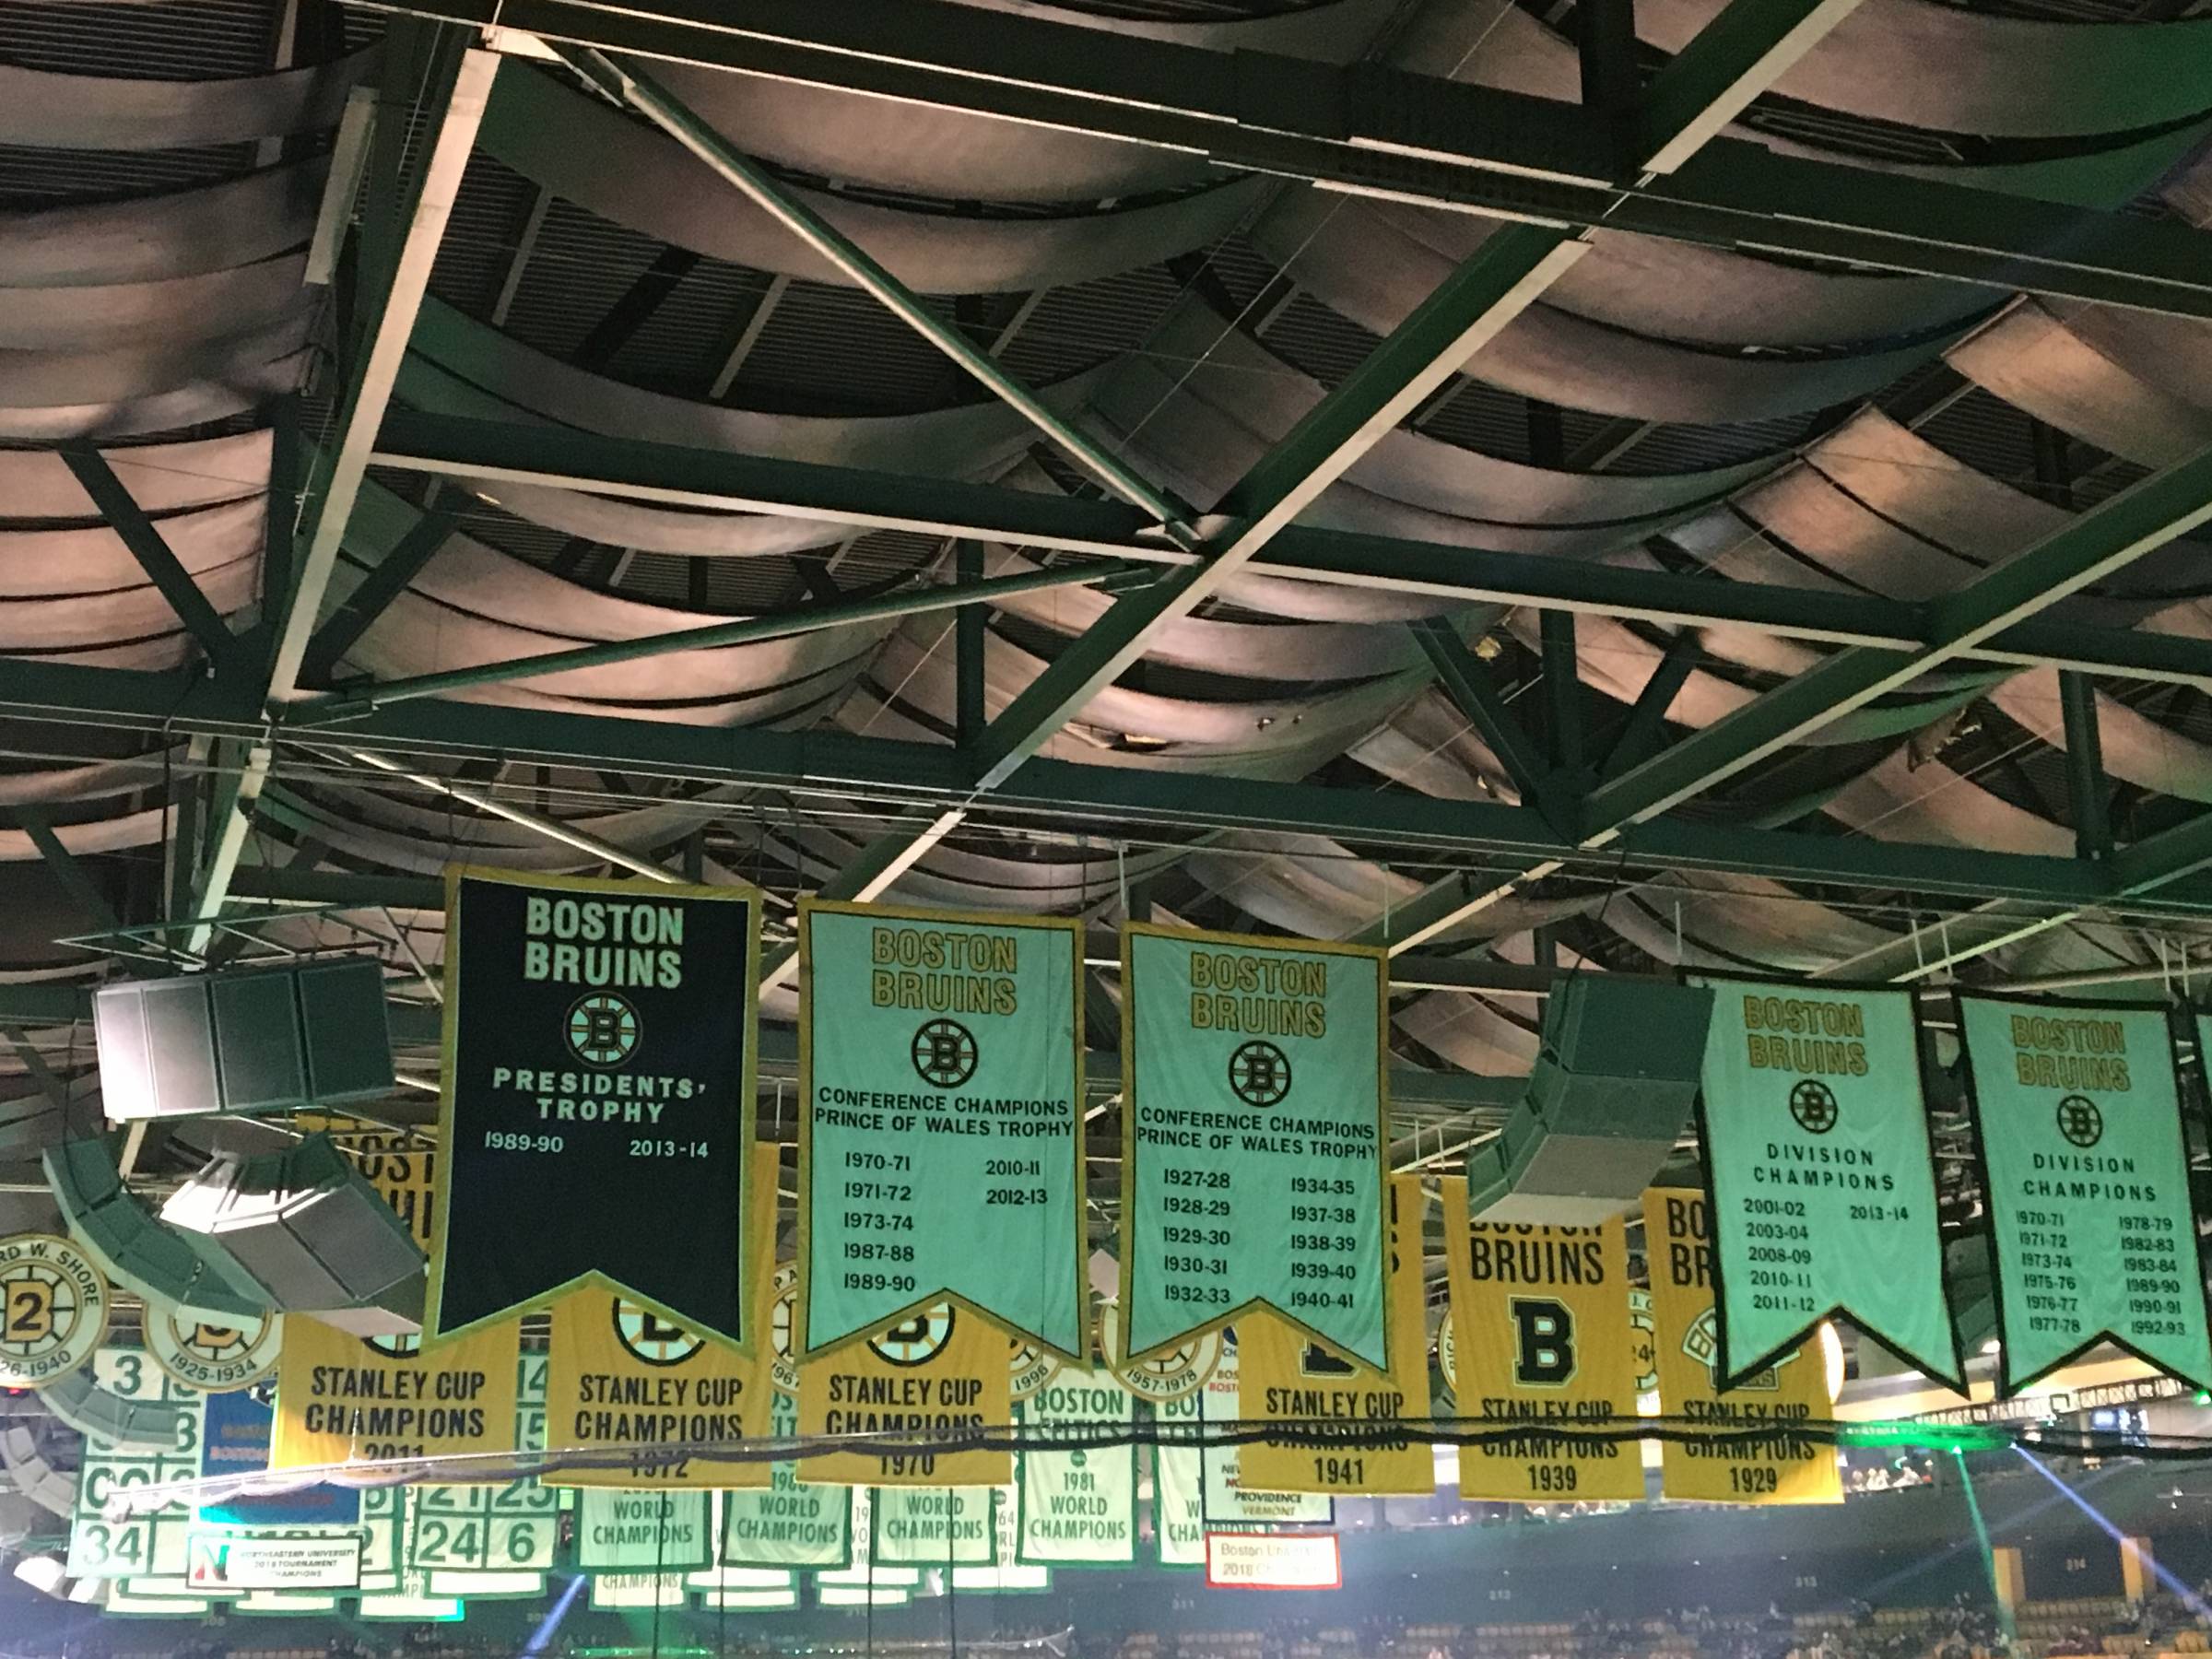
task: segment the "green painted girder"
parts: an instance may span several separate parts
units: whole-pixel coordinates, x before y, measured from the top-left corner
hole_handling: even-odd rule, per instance
[[[1493,752],[1524,800],[1542,812],[1547,768],[1526,733],[1517,712],[1498,691],[1489,669],[1469,650],[1447,620],[1427,618],[1409,626],[1436,675],[1439,686]]]
[[[502,479],[593,490],[692,507],[763,512],[952,537],[1181,564],[1191,559],[1148,531],[1145,514],[1128,504],[806,463],[767,459],[569,430],[394,410],[385,419],[373,464],[473,477],[494,487]],[[1934,627],[1924,607],[1865,594],[1630,569],[1542,555],[1448,546],[1293,524],[1277,531],[1248,567],[1253,573],[1426,594],[1454,606],[1493,603],[1573,610],[1670,627],[1741,626],[1823,643],[1913,649],[1930,641]],[[2212,643],[2180,636],[2030,618],[1980,644],[1971,659],[2025,666],[2047,664],[2114,677],[2212,686]]]
[[[925,0],[823,6],[817,0],[751,0],[738,12],[717,0],[671,0],[618,8],[585,0],[391,0],[389,8],[653,57],[679,60],[1188,151],[1214,163],[1435,205],[1575,228],[1594,225],[1725,248],[1738,246],[2183,314],[2212,316],[2212,237],[2188,227],[1774,153],[1756,143],[1715,137],[1674,172],[1622,187],[1605,121],[1578,106],[1361,63],[1339,67],[1256,52],[1226,53]],[[1794,16],[1798,0],[1772,0]]]
[[[1586,799],[1587,820],[1600,834],[1662,811],[1700,794],[1845,714],[1908,683],[2212,519],[2212,446],[2110,498],[2028,548],[1924,607],[1929,630],[1925,646],[1907,653],[1860,646],[1844,649],[1594,790]]]
[[[1125,596],[1058,654],[988,726],[975,748],[978,791],[996,789],[1100,692],[1141,657],[1159,630],[1192,612],[1241,571],[1312,502],[1588,250],[1558,230],[1513,225],[1494,233],[1230,488],[1216,511],[1234,527],[1216,537],[1206,557],[1142,593]]]
[[[179,561],[160,532],[112,468],[104,454],[88,441],[76,439],[61,446],[60,455],[89,499],[195,641],[218,676],[233,676],[245,670],[245,651],[192,576]]]
[[[1677,868],[1878,888],[1938,897],[2012,898],[2052,906],[2096,906],[2124,898],[2125,876],[2110,864],[1662,819],[1636,826],[1602,854],[1584,854],[1526,808],[1371,790],[1186,775],[1039,759],[1012,779],[986,806],[1011,821],[1085,819],[1104,834],[1140,829],[1183,830],[1230,829],[1312,833],[1481,869],[1577,858],[1592,873]],[[825,731],[724,730],[552,711],[426,701],[377,712],[347,732],[347,745],[415,761],[497,757],[525,764],[604,768],[641,775],[766,786],[799,794],[938,808],[970,799],[969,774],[951,747]],[[0,659],[0,710],[65,724],[179,733],[260,734],[259,712],[226,706],[211,682],[78,665]],[[2159,890],[2135,907],[2153,915],[2212,915],[2212,883],[2160,876]],[[2212,814],[2195,832],[2212,856]]]
[[[1635,127],[1641,169],[1650,173],[1672,173],[1708,143],[1862,2],[1858,0],[1757,0],[1757,4],[1730,4],[1661,69],[1638,100]]]
[[[348,722],[378,708],[472,688],[641,660],[685,650],[720,648],[958,607],[974,607],[1012,594],[1079,585],[1100,585],[1114,589],[1159,579],[1159,567],[1123,561],[1053,567],[980,581],[928,585],[629,640],[611,641],[388,681],[350,684],[340,688],[326,700],[305,704],[291,715],[293,727]]]

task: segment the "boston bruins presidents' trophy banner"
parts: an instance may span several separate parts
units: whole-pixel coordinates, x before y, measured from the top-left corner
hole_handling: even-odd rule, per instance
[[[1658,1391],[1664,1413],[1714,1431],[1710,1437],[1663,1442],[1663,1494],[1671,1499],[1743,1503],[1806,1503],[1842,1501],[1837,1453],[1832,1448],[1781,1432],[1769,1436],[1753,1432],[1771,1425],[1778,1430],[1830,1417],[1832,1409],[1818,1340],[1808,1340],[1729,1390],[1720,1388],[1712,1253],[1706,1196],[1695,1189],[1654,1188],[1645,1192],[1643,1204]]]
[[[1701,1077],[1702,1141],[1712,1203],[1712,1243],[1719,1277],[1720,1356],[1724,1384],[1761,1371],[1832,1313],[1841,1312],[1924,1373],[1963,1390],[1963,1375],[1944,1290],[1931,1142],[1922,1090],[1913,1003],[1907,993],[1718,980]]]
[[[2203,1274],[2199,1265],[2181,1106],[2165,1009],[2112,1005],[2078,1007],[1961,996],[1959,1006],[1990,1217],[2006,1394],[2009,1394],[2109,1336],[2152,1364],[2201,1387],[2212,1385]]]
[[[618,1293],[698,1335],[748,1347],[742,1288],[747,1151],[753,1140],[759,899],[752,889],[596,881],[457,869],[449,873],[444,1072],[435,1240],[425,1336],[446,1337],[589,1285]]]
[[[1258,1305],[1286,1316],[1348,1357],[1379,1370],[1389,1366],[1383,1288],[1386,1100],[1383,1082],[1386,981],[1383,953],[1361,947],[1171,931],[1129,924],[1123,931],[1124,1206],[1121,1260],[1125,1355],[1137,1360]]]
[[[1071,921],[891,911],[802,900],[798,919],[801,970],[801,1218],[807,1351],[818,1354],[947,1296],[1062,1356],[1080,1355],[1086,1333],[1082,1181],[1079,926]]]

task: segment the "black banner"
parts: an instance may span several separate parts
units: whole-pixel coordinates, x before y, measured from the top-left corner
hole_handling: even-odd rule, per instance
[[[448,874],[441,1156],[438,1161],[437,1234],[425,1335],[445,1336],[594,1283],[690,1330],[749,1347],[740,1288],[748,1154],[753,1137],[759,899],[751,888],[700,888],[456,868]]]

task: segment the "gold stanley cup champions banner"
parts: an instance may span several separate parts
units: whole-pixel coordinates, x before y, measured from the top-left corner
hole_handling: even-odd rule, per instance
[[[1418,1173],[1391,1176],[1387,1206],[1386,1264],[1391,1367],[1386,1372],[1343,1356],[1277,1316],[1256,1310],[1237,1323],[1241,1410],[1250,1420],[1341,1423],[1351,1434],[1380,1420],[1426,1418],[1430,1413],[1422,1250],[1427,1200]],[[1398,1436],[1382,1444],[1348,1443],[1340,1448],[1262,1441],[1241,1447],[1241,1471],[1256,1487],[1289,1491],[1359,1494],[1425,1495],[1434,1490],[1434,1457],[1426,1440]]]
[[[1832,1410],[1818,1340],[1812,1338],[1734,1390],[1718,1391],[1712,1252],[1704,1194],[1694,1189],[1653,1188],[1643,1198],[1658,1386],[1664,1414],[1723,1433],[1739,1434],[1763,1426],[1827,1419]],[[1672,1499],[1744,1503],[1813,1503],[1842,1500],[1835,1449],[1778,1436],[1735,1441],[1665,1441],[1663,1448],[1663,1494]]]
[[[894,910],[801,900],[798,918],[801,995],[800,1242],[808,1350],[818,1352],[947,1298],[1059,1356],[1078,1356],[1087,1336],[1088,1291],[1084,1276],[1080,924],[1066,919]]]
[[[1459,1449],[1460,1490],[1466,1499],[1548,1502],[1639,1499],[1645,1495],[1640,1441],[1575,1433],[1575,1429],[1633,1426],[1637,1418],[1624,1222],[1617,1218],[1588,1228],[1490,1224],[1467,1220],[1465,1179],[1450,1177],[1442,1184],[1458,1416],[1478,1429],[1525,1423],[1527,1433]]]
[[[269,1466],[273,1469],[433,1459],[447,1456],[510,1453],[515,1448],[520,1320],[512,1320],[423,1351],[417,1337],[359,1337],[302,1314],[287,1318],[279,1366]]]
[[[456,868],[448,871],[443,1082],[426,1336],[434,1341],[590,1287],[620,1295],[670,1324],[750,1351],[744,1294],[747,1164],[755,1121],[755,1042],[759,895],[751,888],[660,885]]]
[[[1382,951],[1340,944],[1212,935],[1125,924],[1123,931],[1124,1180],[1120,1299],[1125,1358],[1140,1360],[1258,1306],[1295,1322],[1338,1351],[1379,1370],[1388,1365],[1384,1294],[1387,974]]]
[[[1004,1432],[1011,1423],[1013,1403],[1006,1333],[951,1302],[939,1302],[825,1354],[804,1359],[797,1367],[800,1437],[956,1436],[989,1428]],[[818,1454],[800,1460],[798,1474],[804,1482],[873,1487],[998,1487],[1012,1483],[1013,1461],[1011,1451],[934,1451],[920,1446]]]
[[[570,1293],[553,1304],[547,1383],[547,1444],[553,1451],[600,1450],[605,1460],[548,1473],[545,1484],[603,1488],[763,1487],[771,1481],[771,1464],[711,1456],[697,1450],[694,1442],[762,1438],[769,1432],[771,1350],[764,1341],[749,1358],[711,1341],[614,1292],[588,1289]],[[748,1303],[763,1324],[772,1298],[771,1265],[780,1148],[772,1144],[754,1143],[749,1159],[754,1195],[748,1217],[753,1235],[746,1251]]]

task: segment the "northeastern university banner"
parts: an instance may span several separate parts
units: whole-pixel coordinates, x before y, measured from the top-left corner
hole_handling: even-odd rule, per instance
[[[759,896],[751,888],[649,885],[454,868],[448,877],[444,1076],[433,1254],[425,1338],[437,1341],[591,1286],[623,1296],[653,1314],[711,1340],[750,1349],[743,1293],[747,1158],[753,1138]]]

